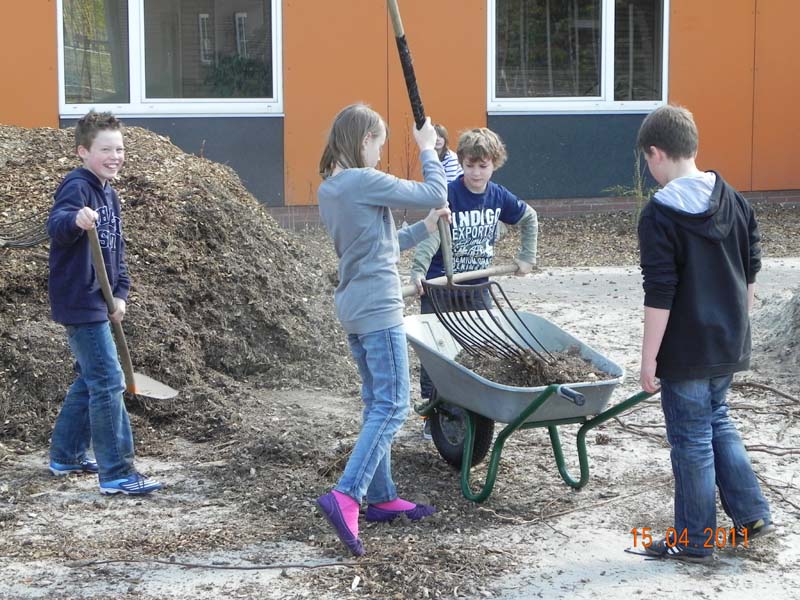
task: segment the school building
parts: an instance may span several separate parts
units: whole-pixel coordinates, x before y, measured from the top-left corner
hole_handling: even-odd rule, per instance
[[[800,2],[792,0],[398,0],[426,112],[449,129],[453,146],[460,130],[485,125],[497,131],[507,144],[510,159],[494,178],[544,212],[615,209],[624,205],[612,188],[633,184],[635,134],[645,114],[667,101],[692,109],[701,131],[699,166],[716,169],[750,197],[777,202],[800,201],[800,169],[792,145],[800,136],[800,84],[795,63],[800,51]],[[0,123],[28,127],[67,127],[90,108],[113,111],[129,123],[169,136],[182,149],[233,166],[251,192],[285,223],[314,219],[319,157],[332,116],[345,104],[366,101],[386,118],[390,132],[381,167],[401,177],[418,176],[417,149],[410,136],[411,114],[385,0],[30,0],[0,3],[0,78],[3,90]]]

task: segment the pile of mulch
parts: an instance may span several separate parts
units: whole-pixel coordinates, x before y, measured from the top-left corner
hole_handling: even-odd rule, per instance
[[[519,387],[537,387],[555,384],[583,383],[611,379],[611,375],[595,368],[593,364],[582,357],[578,348],[571,348],[561,352],[553,352],[546,356],[538,356],[528,349],[513,359],[482,355],[478,356],[462,351],[455,357],[455,361],[486,379],[504,385]]]
[[[763,333],[760,342],[760,350],[771,360],[776,360],[780,363],[786,363],[790,366],[800,366],[800,288],[796,288],[791,292],[787,293],[784,297],[774,300],[771,305],[764,306],[757,315],[755,328]]]
[[[180,390],[176,402],[146,404],[146,418],[162,425],[179,421],[187,438],[206,438],[210,428],[221,432],[236,412],[236,394],[227,392],[239,382],[256,386],[352,389],[358,380],[333,310],[332,296],[336,274],[335,255],[309,253],[298,236],[281,228],[244,187],[232,169],[183,152],[167,139],[144,129],[131,127],[125,132],[127,161],[115,186],[123,204],[123,228],[132,287],[124,326],[135,369]],[[47,243],[28,249],[0,249],[0,436],[43,441],[74,374],[63,328],[50,320],[47,286]],[[0,224],[8,225],[33,216],[42,223],[52,205],[52,194],[63,177],[80,163],[74,155],[72,129],[28,129],[0,126]]]

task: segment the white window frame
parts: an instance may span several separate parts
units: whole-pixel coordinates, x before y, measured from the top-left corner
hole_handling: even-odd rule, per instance
[[[63,19],[63,0],[57,0],[57,32],[59,108],[60,117],[69,119],[82,116],[92,108],[98,111],[110,111],[119,116],[138,118],[221,117],[227,116],[244,117],[283,116],[281,0],[271,0],[272,20],[272,52],[273,58],[272,71],[273,99],[195,99],[169,98],[150,99],[145,96],[144,25],[144,0],[128,0],[130,103],[101,103],[67,104],[65,94]]]
[[[670,0],[663,0],[662,67],[662,96],[659,100],[647,101],[614,101],[614,20],[615,0],[602,0],[601,28],[602,48],[600,81],[601,85],[601,95],[596,97],[524,98],[498,98],[496,94],[496,8],[497,0],[488,0],[487,18],[488,22],[487,65],[487,110],[489,114],[507,115],[514,114],[558,114],[647,113],[665,104],[668,96],[669,16]]]
[[[200,59],[201,63],[207,65],[212,64],[214,56],[214,52],[210,45],[211,39],[208,33],[209,29],[210,15],[209,13],[198,13],[198,26],[200,46]]]
[[[246,34],[247,18],[247,12],[236,12],[234,16],[234,20],[236,43],[238,56],[246,59],[248,55],[247,48],[247,38]]]

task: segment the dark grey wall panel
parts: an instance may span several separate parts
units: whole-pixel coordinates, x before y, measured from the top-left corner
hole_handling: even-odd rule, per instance
[[[508,149],[509,160],[493,179],[523,199],[595,197],[611,195],[606,189],[616,185],[631,186],[633,181],[635,140],[638,129],[645,115],[641,114],[625,115],[558,115],[488,116],[488,126],[502,137]]]
[[[247,117],[157,118],[121,118],[128,126],[139,126],[169,137],[179,147],[186,152],[198,155],[202,152],[204,157],[231,167],[236,171],[249,191],[260,201],[268,206],[284,206],[284,196],[283,117]],[[68,127],[76,124],[76,119],[61,119],[61,127]]]

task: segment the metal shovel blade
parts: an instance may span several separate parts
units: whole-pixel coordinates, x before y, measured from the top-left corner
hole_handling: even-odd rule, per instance
[[[160,400],[172,399],[178,395],[178,391],[165,384],[160,382],[140,373],[134,373],[134,386],[128,386],[127,391],[134,394]]]

